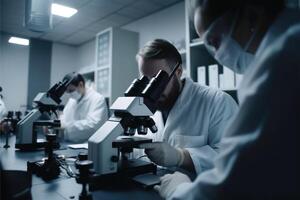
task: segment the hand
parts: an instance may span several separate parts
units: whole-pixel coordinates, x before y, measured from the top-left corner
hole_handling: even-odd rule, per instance
[[[161,197],[166,198],[164,199],[170,198],[175,191],[178,185],[179,185],[183,183],[191,183],[191,181],[189,177],[184,174],[179,172],[175,172],[174,174],[167,174],[160,178],[162,184],[154,186],[154,189],[159,193]]]
[[[0,130],[5,133],[10,132],[8,131],[12,131],[12,125],[10,121],[2,121],[0,124]]]
[[[159,165],[167,167],[178,166],[180,166],[183,162],[184,158],[184,154],[182,149],[172,147],[172,146],[167,143],[163,142],[154,142],[152,143],[148,143],[142,144],[141,143],[140,148],[145,148],[145,152],[149,158],[150,160]]]

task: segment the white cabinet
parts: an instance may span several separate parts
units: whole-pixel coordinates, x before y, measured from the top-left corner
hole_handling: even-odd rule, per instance
[[[126,89],[130,85],[134,78],[138,77],[138,68],[135,57],[138,50],[138,34],[135,32],[125,30],[118,28],[110,28],[101,32],[96,35],[96,65],[94,70],[95,86],[96,90],[107,98],[109,99],[110,105],[117,97],[122,96]]]

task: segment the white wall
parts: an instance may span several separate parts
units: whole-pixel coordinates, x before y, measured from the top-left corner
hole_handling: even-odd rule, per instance
[[[123,27],[123,28],[137,32],[140,34],[140,38],[139,43],[140,48],[143,47],[146,42],[153,39],[158,38],[166,39],[172,42],[177,42],[180,40],[184,40],[185,36],[185,6],[183,1],[179,3],[174,5],[159,12],[153,14],[144,18],[138,20]]]
[[[89,67],[89,66],[93,66],[95,62],[95,50],[96,46],[95,39],[93,39],[79,46],[77,49],[78,68]]]
[[[66,74],[77,70],[78,67],[77,48],[73,46],[55,43],[53,43],[52,48],[51,67],[51,71],[50,84],[51,86],[58,82],[62,80],[62,79]]]
[[[79,46],[74,46],[61,44],[57,43],[53,43],[52,49],[51,68],[51,86],[59,81],[61,81],[65,74],[75,71],[83,70],[84,68],[89,67],[93,65],[95,61],[95,40],[91,40]]]
[[[0,84],[3,89],[2,93],[4,97],[4,101],[8,110],[15,110],[13,111],[20,110],[24,112],[27,99],[28,73],[29,53],[29,46],[16,45],[8,43],[8,40],[10,36],[6,34],[1,33],[0,46]]]

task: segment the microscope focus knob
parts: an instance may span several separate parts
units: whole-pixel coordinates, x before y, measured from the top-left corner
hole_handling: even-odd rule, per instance
[[[79,171],[86,172],[88,172],[90,168],[91,169],[93,166],[93,162],[89,160],[85,160],[81,161],[79,160],[75,162],[75,166],[78,170],[79,168]]]
[[[78,160],[81,161],[88,160],[88,155],[85,153],[80,152],[78,155]]]
[[[149,127],[152,133],[156,133],[158,130],[157,126],[156,125],[152,125],[154,126]]]
[[[56,134],[55,134],[50,133],[46,135],[46,137],[47,141],[52,142],[56,140]]]

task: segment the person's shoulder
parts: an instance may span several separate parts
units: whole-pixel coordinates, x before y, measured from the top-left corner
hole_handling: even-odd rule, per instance
[[[201,85],[195,82],[192,82],[191,87],[192,97],[193,95],[194,99],[198,99],[201,102],[209,102],[213,104],[222,104],[226,102],[232,104],[236,104],[235,100],[228,94],[220,89],[215,88],[204,85]]]
[[[195,94],[196,95],[200,95],[204,97],[211,98],[226,98],[228,94],[219,89],[211,87],[205,85],[201,85],[195,82],[193,82],[192,85],[193,91]]]
[[[299,57],[300,45],[300,22],[299,24],[292,26],[288,29],[286,31],[265,53],[265,55],[262,60],[264,66],[267,67],[270,65],[274,66],[273,67],[268,69],[271,69],[272,73],[276,73],[277,72],[281,74],[282,76],[283,71],[288,70],[292,73],[295,68],[299,69],[300,55]]]
[[[75,100],[71,98],[69,98],[66,103],[64,107],[64,110],[70,109],[71,108],[77,105],[77,104],[76,100]]]
[[[92,88],[89,88],[90,97],[92,97],[90,99],[98,102],[99,101],[105,101],[105,97],[101,94]]]
[[[300,43],[300,23],[296,25],[294,25],[292,26],[285,31],[272,46],[272,48],[269,48],[269,51],[274,53],[272,54],[279,54],[288,53],[287,56],[290,53],[299,55]],[[299,56],[296,57],[299,59]]]

